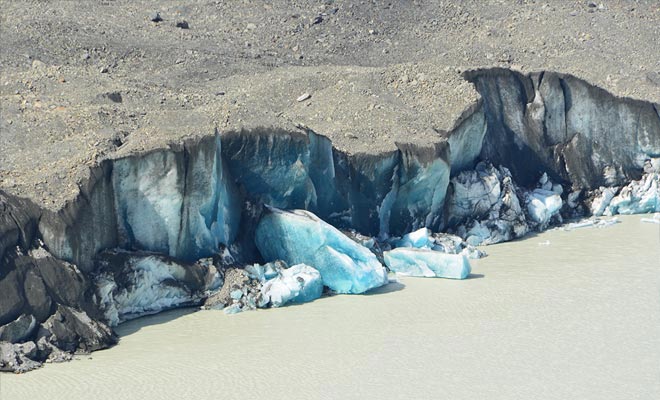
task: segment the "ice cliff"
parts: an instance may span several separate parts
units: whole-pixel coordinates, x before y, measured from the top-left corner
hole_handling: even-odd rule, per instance
[[[470,70],[464,75],[480,92],[482,98],[463,114],[451,132],[439,132],[433,144],[396,143],[391,150],[368,154],[336,149],[328,138],[310,128],[284,130],[265,127],[211,134],[141,153],[109,157],[90,169],[89,178],[79,183],[80,195],[55,212],[0,190],[0,370],[24,371],[47,359],[65,359],[71,351],[90,351],[110,345],[116,340],[109,326],[142,314],[177,306],[203,303],[232,312],[259,306],[278,306],[290,301],[308,301],[320,295],[321,284],[339,293],[362,293],[387,282],[383,263],[395,271],[416,275],[464,278],[469,271],[468,258],[482,255],[472,246],[510,240],[580,216],[660,212],[660,115],[657,104],[614,96],[573,76],[550,72],[524,74],[504,69]],[[253,266],[287,262],[271,276]]]

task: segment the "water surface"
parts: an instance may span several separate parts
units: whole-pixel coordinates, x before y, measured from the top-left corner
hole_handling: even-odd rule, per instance
[[[0,374],[0,399],[236,399],[484,399],[657,399],[660,392],[660,225],[640,223],[641,216],[630,216],[614,227],[547,232],[518,241],[486,247],[490,257],[473,262],[473,278],[463,281],[406,277],[367,296],[333,296],[302,305],[225,316],[222,312],[177,310],[123,324],[118,328],[121,344],[69,363],[54,364],[24,375]]]

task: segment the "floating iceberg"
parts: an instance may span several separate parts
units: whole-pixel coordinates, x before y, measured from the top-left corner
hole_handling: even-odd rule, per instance
[[[290,264],[303,264],[311,265],[319,271],[326,286],[339,293],[362,293],[370,289],[384,285],[387,281],[386,271],[372,252],[352,240],[330,225],[321,220],[313,214],[303,210],[285,211],[270,207],[270,211],[263,216],[256,229],[256,246],[265,260],[270,261],[281,259]]]
[[[660,213],[655,213],[652,218],[643,218],[642,217],[641,222],[651,223],[660,224]]]
[[[618,218],[604,219],[599,218],[595,217],[590,217],[579,221],[567,224],[561,228],[566,231],[570,231],[576,229],[588,227],[593,227],[602,228],[614,225],[620,222]]]
[[[465,279],[469,274],[471,270],[470,265],[467,259],[464,255],[456,254],[447,254],[431,250],[424,249],[404,248],[398,248],[384,253],[385,262],[388,267],[393,271],[403,275],[426,277],[436,277],[456,279]]]
[[[305,264],[299,264],[280,271],[280,275],[265,282],[261,289],[261,298],[258,305],[262,307],[269,304],[274,307],[278,307],[290,302],[299,303],[312,301],[320,297],[323,289],[323,283],[319,271]]]
[[[458,236],[445,233],[432,233],[428,228],[423,228],[405,235],[400,239],[392,241],[394,248],[409,248],[428,249],[449,254],[462,254],[469,258],[476,259],[485,257],[486,253],[480,250],[468,243]]]

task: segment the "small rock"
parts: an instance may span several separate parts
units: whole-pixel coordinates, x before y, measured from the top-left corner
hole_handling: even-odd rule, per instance
[[[107,67],[103,67],[100,69],[100,73],[108,73],[108,71],[109,71]]]
[[[163,21],[163,20],[161,17],[159,12],[152,12],[149,17],[150,21],[157,23]]]
[[[660,72],[650,72],[646,74],[646,78],[652,83],[658,86],[660,86]]]
[[[86,52],[81,56],[82,60],[87,60],[91,57],[90,56],[89,52]]]
[[[247,29],[249,30],[253,30],[257,28],[256,24],[252,23],[248,23],[246,26]]]
[[[575,11],[572,11],[568,14],[571,16],[577,16],[578,14],[578,12],[574,10]]]
[[[187,21],[183,20],[179,21],[178,21],[175,26],[182,29],[189,29],[189,25]]]
[[[322,16],[320,15],[319,15],[315,17],[312,22],[312,25],[320,24],[323,20]]]
[[[304,93],[296,99],[297,102],[301,102],[311,98],[311,95],[308,93]]]

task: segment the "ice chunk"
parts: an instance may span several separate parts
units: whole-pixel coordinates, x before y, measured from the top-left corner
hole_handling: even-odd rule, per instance
[[[239,313],[243,311],[240,304],[238,303],[236,303],[224,308],[223,311],[225,314],[230,315]]]
[[[592,215],[597,216],[601,216],[605,211],[614,197],[618,189],[619,188],[613,187],[606,188],[604,187],[599,188],[600,194],[592,201],[591,206],[591,211]]]
[[[384,253],[385,263],[391,270],[403,275],[427,277],[436,277],[456,279],[463,279],[467,277],[471,270],[470,265],[467,259],[464,255],[456,254],[448,254],[426,249],[402,248],[398,248]]]
[[[657,213],[653,215],[653,218],[643,218],[642,217],[641,222],[651,223],[660,224],[660,213]]]
[[[433,246],[433,242],[431,238],[431,231],[427,228],[422,228],[407,234],[403,236],[400,240],[396,242],[396,247],[404,247],[425,248],[429,248]]]
[[[323,289],[323,283],[319,271],[305,264],[298,264],[287,269],[281,270],[280,275],[266,282],[261,289],[261,294],[262,298],[260,305],[269,303],[274,307],[278,307],[290,302],[306,302],[311,301],[320,297]]]
[[[561,228],[564,230],[569,231],[576,229],[588,227],[594,227],[601,228],[611,226],[616,224],[620,222],[617,218],[605,219],[594,217],[590,217],[579,221],[567,224]]]
[[[448,199],[448,226],[453,228],[457,235],[465,239],[468,244],[475,245],[496,243],[523,236],[529,229],[525,216],[521,208],[517,194],[519,190],[512,178],[509,170],[503,167],[495,168],[486,162],[480,162],[473,171],[464,171],[451,180],[451,193]]]
[[[205,291],[214,289],[222,285],[222,279],[217,270],[209,260],[201,260],[193,264],[183,264],[161,255],[143,252],[107,251],[98,256],[97,264],[99,272],[95,278],[96,290],[100,307],[111,326],[143,315],[156,313],[171,308],[184,305],[196,304],[202,300]]]
[[[660,174],[652,172],[646,174],[638,181],[633,181],[622,188],[618,195],[612,198],[605,212],[606,215],[647,213],[660,211]]]
[[[562,198],[555,192],[543,189],[536,189],[529,193],[528,196],[527,210],[532,220],[543,226],[547,225],[552,217],[558,213],[562,206]]]
[[[386,271],[373,253],[363,246],[358,244],[308,211],[301,210],[285,211],[270,207],[270,211],[263,216],[256,229],[256,245],[266,261],[282,259],[289,264],[303,263],[312,266],[319,271],[326,286],[339,293],[362,293],[370,289],[384,285],[387,281]]]

